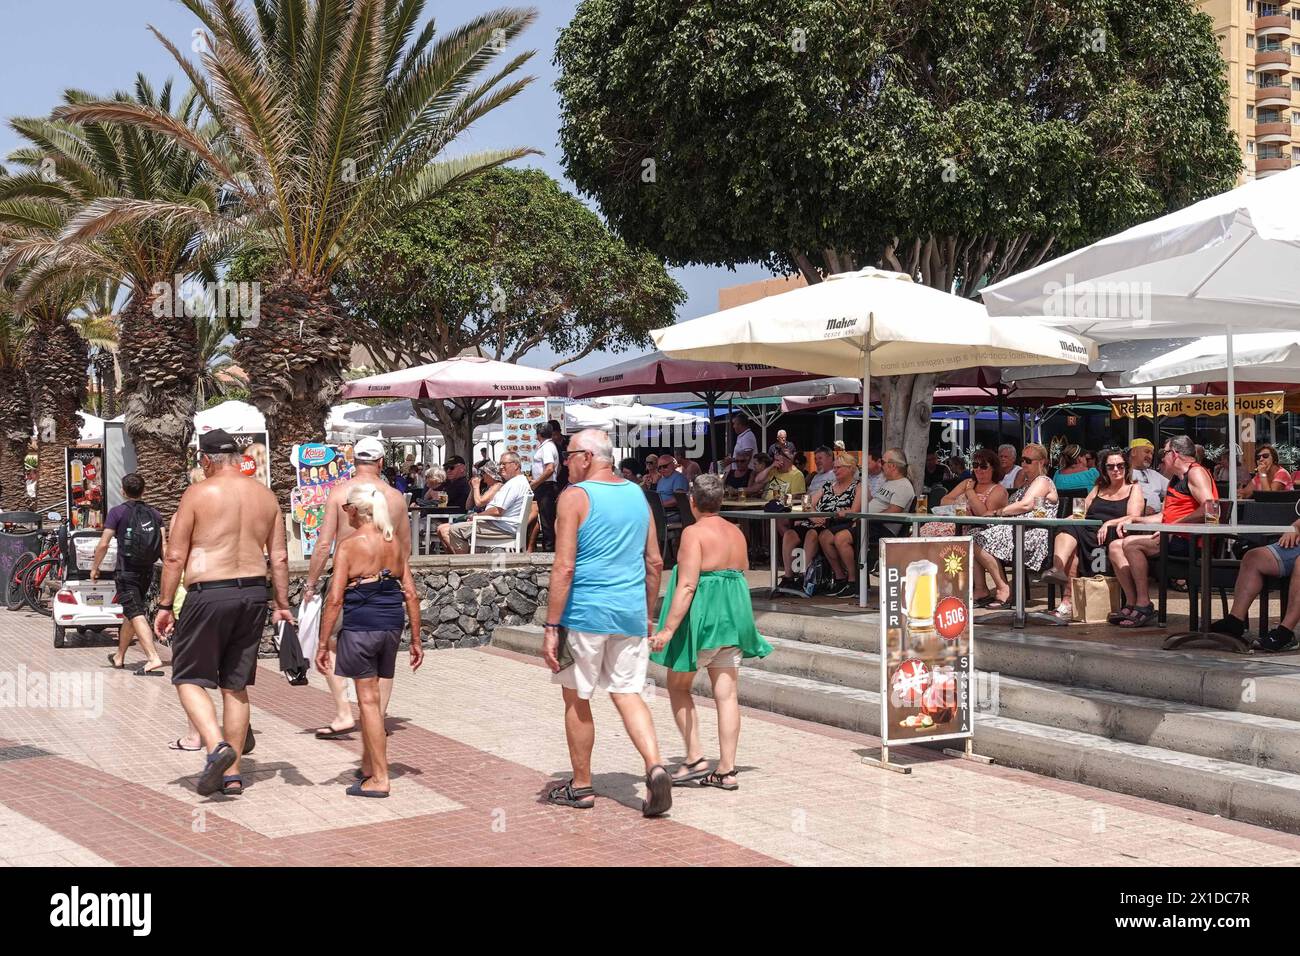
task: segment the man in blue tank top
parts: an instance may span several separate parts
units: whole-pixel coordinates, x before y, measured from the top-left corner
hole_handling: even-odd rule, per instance
[[[595,806],[591,782],[591,760],[595,730],[589,701],[596,690],[607,690],[646,766],[647,798],[642,806],[644,816],[659,816],[671,807],[672,778],[662,766],[652,717],[642,694],[645,684],[649,651],[647,637],[656,627],[649,614],[658,598],[662,562],[647,501],[640,485],[623,479],[613,471],[613,450],[607,434],[592,428],[572,436],[566,456],[571,484],[558,498],[555,558],[551,574],[543,656],[563,690],[566,735],[573,766],[573,778],[549,791],[548,802],[583,809]],[[567,650],[565,667],[559,661],[562,640]]]

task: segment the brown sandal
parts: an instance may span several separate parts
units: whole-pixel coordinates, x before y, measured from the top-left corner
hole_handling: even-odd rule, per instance
[[[720,772],[715,769],[710,773],[699,781],[700,786],[704,786],[713,787],[727,791],[733,791],[738,790],[738,783],[734,782],[727,784],[725,778],[734,778],[736,775],[736,771]]]

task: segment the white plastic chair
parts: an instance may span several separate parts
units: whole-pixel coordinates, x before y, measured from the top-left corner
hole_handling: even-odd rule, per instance
[[[480,533],[479,528],[480,521],[495,520],[500,516],[475,515],[471,517],[471,529],[470,554],[478,553],[478,545],[483,542],[484,551],[499,551],[509,553],[523,553],[526,547],[528,530],[528,519],[533,499],[531,489],[524,497],[517,533],[510,535],[488,528]]]

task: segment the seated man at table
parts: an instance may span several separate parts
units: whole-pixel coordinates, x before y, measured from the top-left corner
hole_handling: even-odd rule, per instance
[[[873,492],[866,508],[867,512],[873,514],[907,512],[915,496],[915,490],[907,476],[909,466],[903,451],[897,448],[888,448],[881,460],[882,472],[885,479],[878,491]],[[875,551],[880,538],[905,536],[906,532],[900,524],[888,524],[873,522],[869,525],[868,538],[868,550]]]
[[[816,472],[808,482],[807,492],[810,496],[818,491],[827,484],[834,482],[835,476],[833,467],[834,461],[834,451],[830,446],[822,445],[814,450],[814,459]]]
[[[445,480],[440,490],[447,494],[447,507],[453,508],[459,511],[465,511],[470,492],[467,465],[463,457],[456,455],[447,459],[444,466],[445,470]]]
[[[1245,632],[1250,607],[1263,589],[1265,577],[1289,577],[1287,610],[1278,625],[1259,637],[1255,644],[1258,649],[1272,653],[1295,650],[1299,646],[1295,632],[1300,620],[1300,564],[1300,518],[1292,526],[1293,530],[1283,535],[1275,544],[1250,549],[1242,559],[1233,590],[1233,603],[1228,617],[1212,623],[1208,630],[1241,638]]]
[[[479,521],[478,537],[496,542],[513,539],[517,535],[520,523],[528,517],[524,511],[524,499],[530,495],[530,483],[522,474],[521,460],[517,453],[507,452],[500,455],[499,466],[504,482],[492,497],[491,502],[482,512],[491,519]],[[444,545],[451,553],[468,554],[473,527],[472,520],[439,525],[438,532]]]
[[[672,455],[660,455],[657,462],[658,476],[655,485],[655,489],[666,512],[676,513],[677,509],[676,493],[689,493],[689,483],[685,475],[678,471],[676,461]]]
[[[1218,499],[1218,492],[1212,477],[1206,468],[1196,463],[1194,442],[1187,436],[1178,436],[1168,441],[1161,456],[1162,468],[1171,478],[1160,514],[1143,519],[1150,523],[1199,523],[1204,521],[1205,501]],[[1108,556],[1124,594],[1125,605],[1109,617],[1107,621],[1126,629],[1150,626],[1156,618],[1156,611],[1149,599],[1148,572],[1151,560],[1159,554],[1160,539],[1158,534],[1126,534],[1126,523],[1117,527],[1118,538],[1108,547]],[[1170,555],[1185,557],[1190,555],[1188,536],[1176,535],[1169,538],[1167,550]]]
[[[752,464],[754,452],[748,449],[738,449],[735,457],[731,459],[724,475],[724,484],[726,489],[730,489],[734,492],[745,491],[752,482],[753,474]]]

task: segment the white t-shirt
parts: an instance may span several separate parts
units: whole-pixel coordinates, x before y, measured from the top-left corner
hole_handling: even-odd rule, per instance
[[[498,508],[502,510],[502,515],[483,520],[483,525],[508,534],[516,534],[523,515],[524,498],[532,492],[528,481],[521,473],[505,482],[488,503],[488,507]]]
[[[1003,477],[1000,482],[1003,488],[1010,490],[1013,489],[1016,478],[1022,467],[1018,464],[1013,466]]]
[[[878,492],[874,492],[867,508],[868,513],[882,513],[890,506],[897,506],[906,512],[916,494],[911,483],[906,477],[891,481],[883,482]]]
[[[744,450],[748,449],[752,454],[756,454],[758,450],[757,445],[757,439],[752,429],[748,429],[736,438],[732,454],[733,457],[739,457]]]
[[[818,491],[823,486],[834,482],[835,477],[833,468],[824,472],[816,474],[811,480],[809,484],[808,491],[810,495]]]
[[[883,471],[872,474],[868,474],[868,483],[871,496],[875,498],[879,493],[886,481]]]
[[[1161,494],[1167,489],[1169,482],[1166,477],[1154,469],[1146,469],[1134,469],[1133,474],[1133,479],[1141,485],[1143,496],[1146,504],[1156,512],[1162,509]]]
[[[531,475],[534,480],[539,479],[547,464],[555,465],[554,469],[547,481],[556,481],[557,477],[559,461],[559,454],[558,449],[553,441],[548,439],[539,446],[533,454]]]

